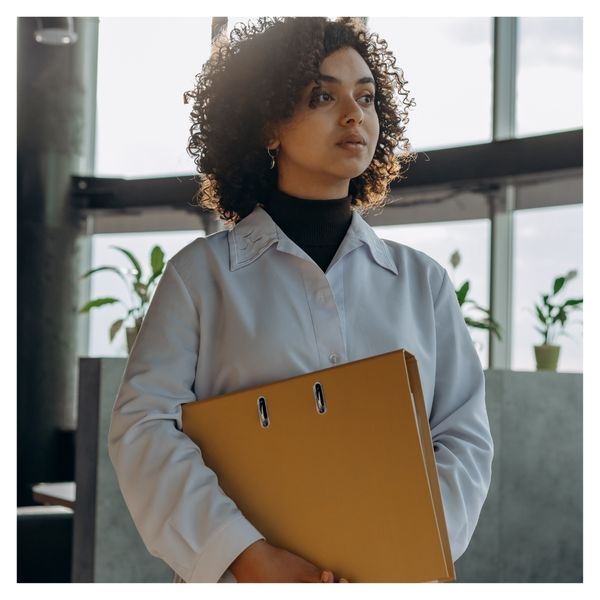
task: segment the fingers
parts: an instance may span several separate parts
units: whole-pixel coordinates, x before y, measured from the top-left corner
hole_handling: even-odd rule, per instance
[[[321,582],[324,583],[347,583],[349,582],[345,578],[341,578],[338,580],[335,579],[334,574],[330,571],[327,570],[322,572],[321,577]]]
[[[323,571],[321,574],[321,582],[324,583],[334,583],[334,577],[332,572],[330,571]]]

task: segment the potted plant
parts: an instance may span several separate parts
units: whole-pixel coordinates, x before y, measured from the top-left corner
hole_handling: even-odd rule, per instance
[[[583,302],[583,298],[570,298],[561,303],[555,303],[555,297],[569,281],[577,276],[577,270],[571,270],[566,275],[555,278],[551,294],[541,294],[541,302],[535,304],[535,315],[541,326],[535,328],[543,337],[543,343],[534,347],[537,370],[547,370],[556,371],[561,347],[555,343],[557,338],[561,335],[566,335],[564,330],[567,319],[571,311],[580,310]]]
[[[145,283],[142,279],[143,275],[140,263],[131,252],[121,247],[111,246],[126,255],[134,269],[122,269],[115,266],[103,266],[92,269],[81,276],[82,279],[101,271],[111,271],[117,274],[123,280],[129,291],[131,304],[127,305],[117,298],[111,297],[102,297],[87,302],[78,312],[87,314],[91,309],[115,303],[122,303],[127,312],[123,318],[117,320],[110,326],[109,337],[111,342],[124,324],[125,324],[128,353],[132,349],[135,339],[139,331],[153,292],[164,269],[165,263],[163,250],[157,245],[151,249],[150,258],[151,274]]]
[[[501,341],[501,327],[498,322],[493,319],[490,310],[483,307],[473,300],[467,297],[470,289],[470,283],[468,279],[455,289],[458,302],[463,312],[464,319],[467,326],[473,328],[488,330]],[[450,263],[454,270],[457,268],[461,261],[460,253],[457,249],[450,257]],[[484,314],[477,319],[465,314],[465,308],[471,308]]]

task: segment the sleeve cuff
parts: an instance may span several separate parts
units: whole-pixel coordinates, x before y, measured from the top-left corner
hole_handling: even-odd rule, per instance
[[[230,565],[245,549],[258,540],[266,538],[242,515],[220,529],[214,534],[206,545],[206,549],[198,556],[190,578],[185,581],[189,583],[216,583],[228,569]]]

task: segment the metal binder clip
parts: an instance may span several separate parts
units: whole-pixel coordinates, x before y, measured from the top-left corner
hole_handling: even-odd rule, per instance
[[[266,399],[261,395],[258,399],[258,408],[260,421],[263,428],[269,427],[269,419],[266,404]]]
[[[327,410],[323,392],[322,385],[317,381],[313,386],[313,390],[315,398],[318,414],[324,414]]]

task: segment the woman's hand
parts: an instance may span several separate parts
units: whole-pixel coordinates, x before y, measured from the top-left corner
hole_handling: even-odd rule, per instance
[[[256,582],[276,582],[333,583],[338,582],[331,571],[323,571],[308,561],[286,550],[273,546],[264,540],[259,540],[248,547],[234,560],[229,569],[239,583]],[[338,581],[348,583],[345,579]]]

